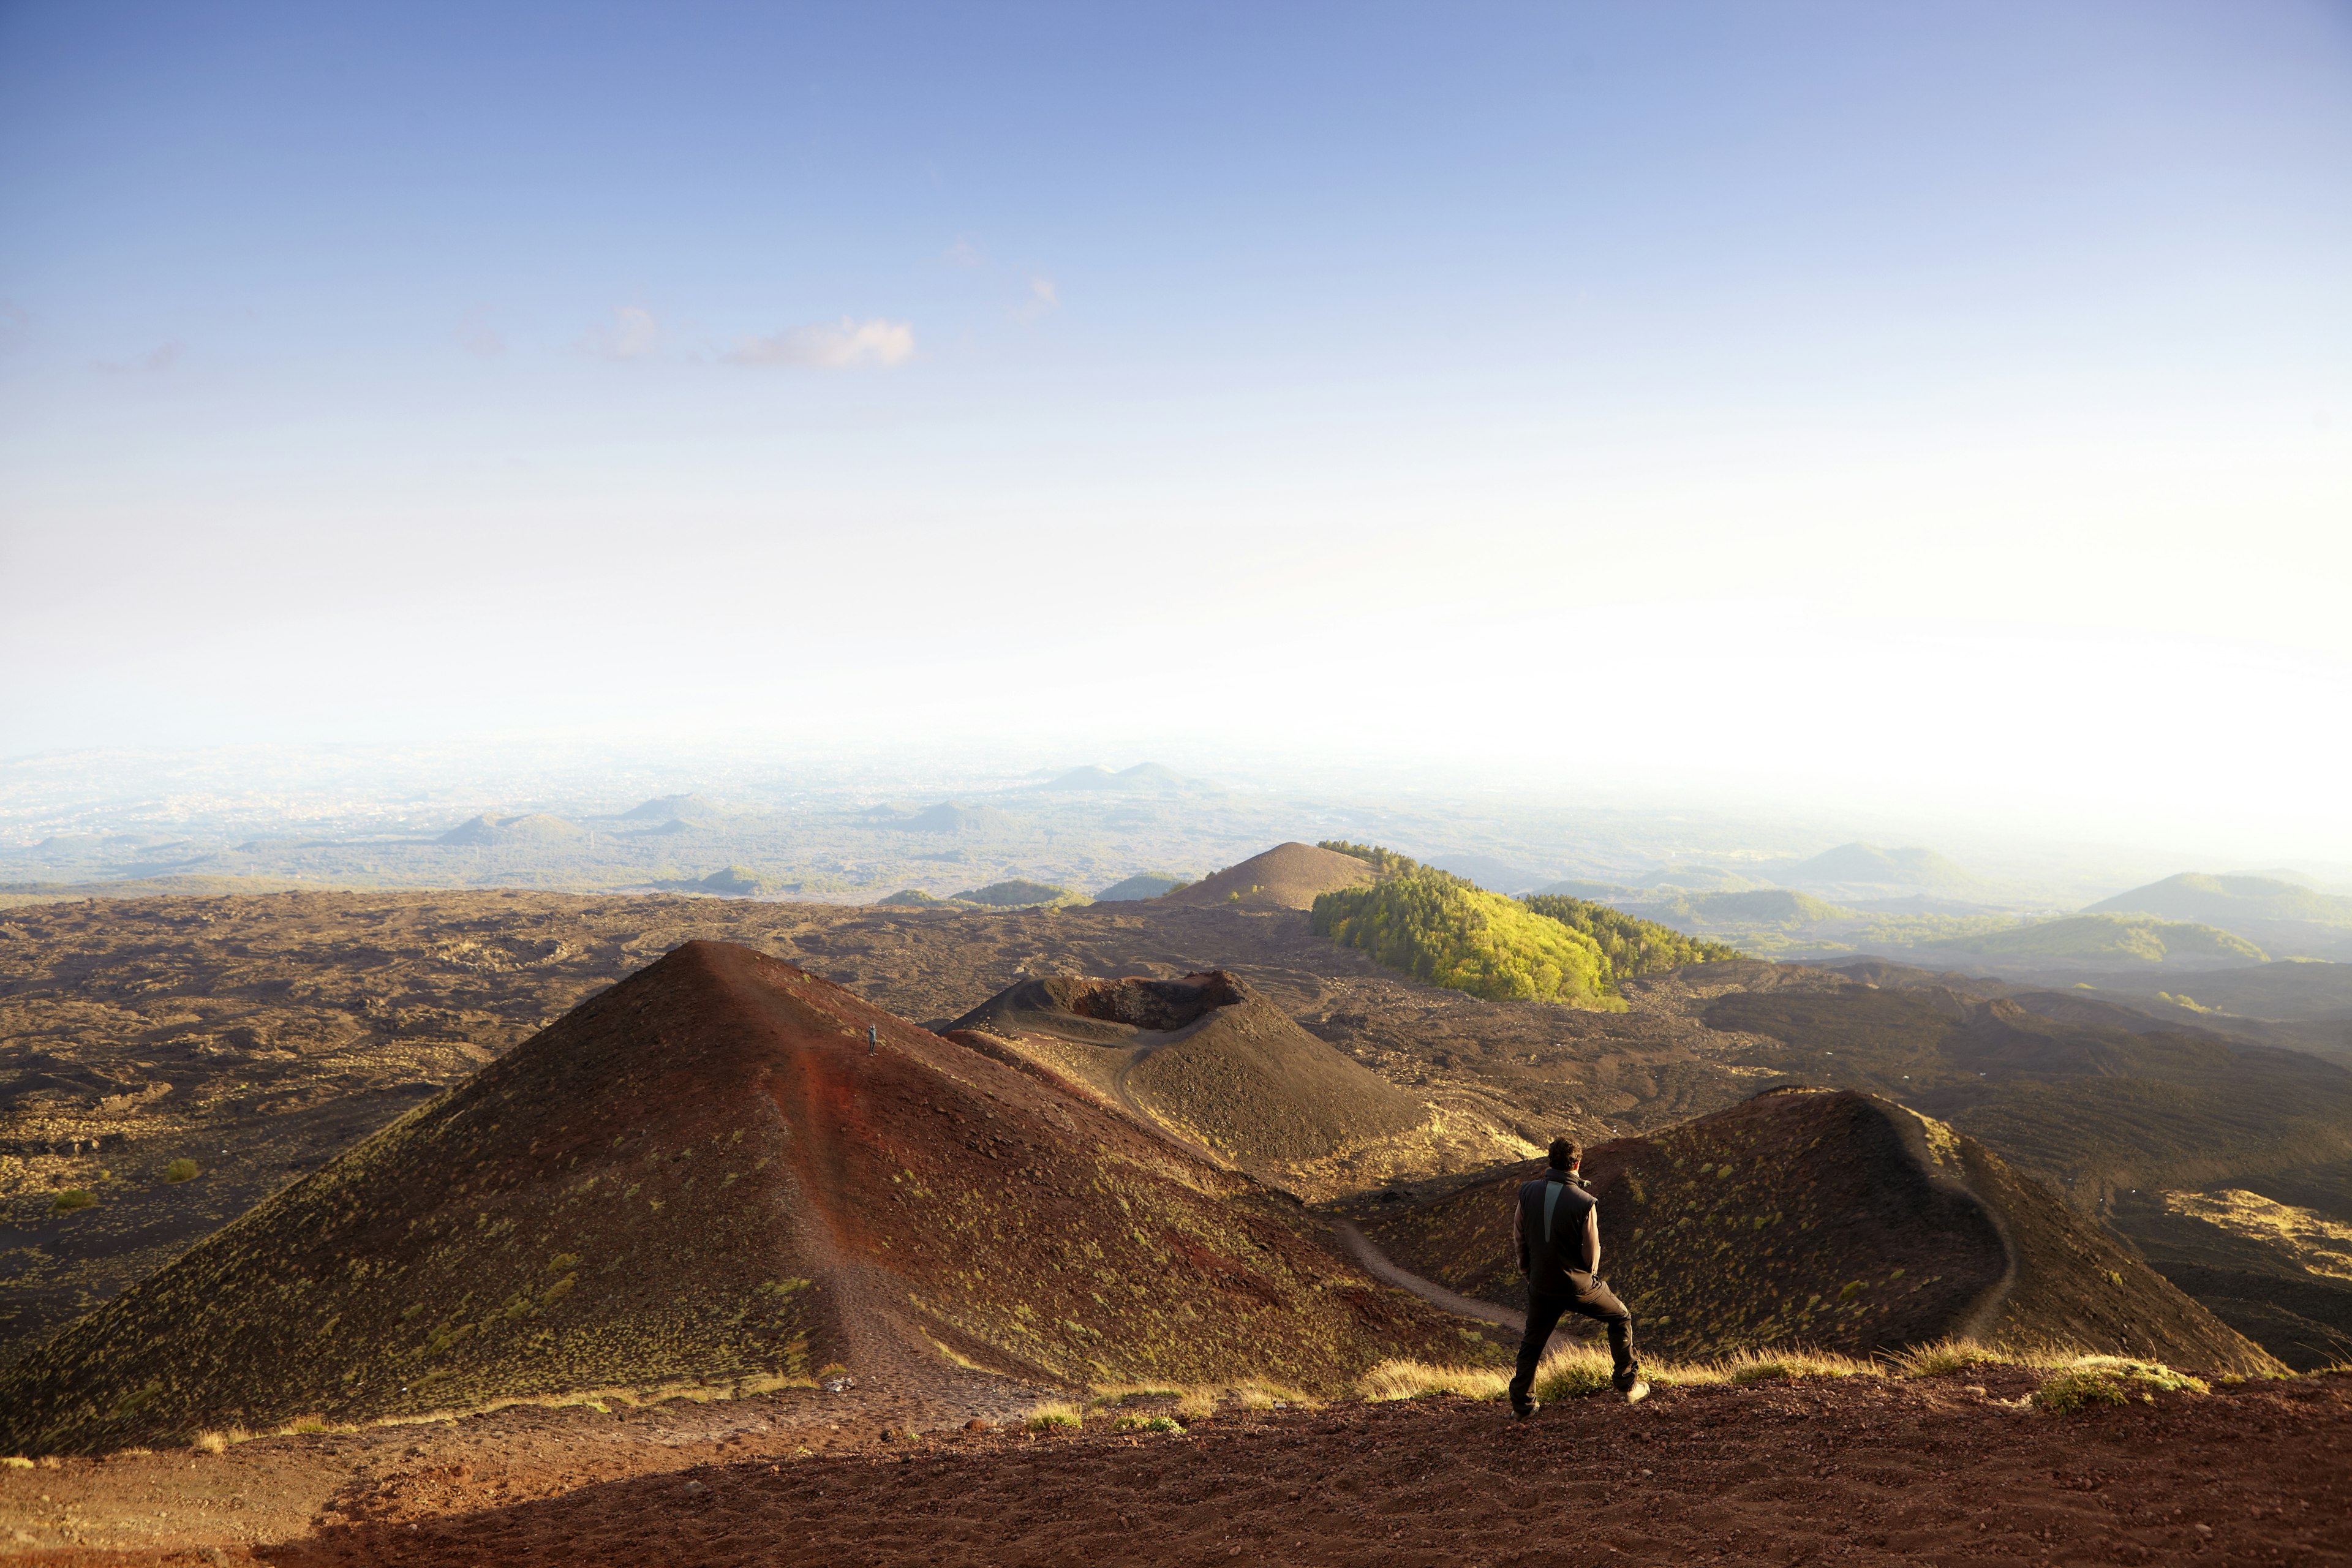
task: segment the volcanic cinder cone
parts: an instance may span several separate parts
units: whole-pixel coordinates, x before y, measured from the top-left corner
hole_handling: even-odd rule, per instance
[[[1229,973],[1220,969],[1171,980],[1058,976],[1021,982],[955,1021],[950,1031],[973,1031],[1016,1044],[1035,1058],[1093,1089],[1144,1123],[1268,1181],[1289,1182],[1318,1163],[1423,1126],[1430,1113],[1422,1101],[1312,1035]]]
[[[1285,843],[1162,897],[1171,904],[1202,906],[1235,905],[1252,910],[1309,909],[1319,893],[1370,884],[1379,879],[1370,863],[1355,857],[1295,841]]]
[[[2278,1363],[2039,1185],[2021,1178],[1983,1145],[1889,1100],[1847,1090],[1779,1089],[1652,1137],[1615,1140],[1586,1155],[1584,1173],[1601,1206],[1602,1271],[1635,1311],[1643,1342],[1664,1354],[1698,1357],[1752,1348],[1801,1346],[1863,1355],[1958,1335],[2028,1348],[2053,1345],[2158,1359],[2191,1369],[2249,1373],[2278,1370]],[[1543,1169],[1538,1161],[1414,1205],[1364,1205],[1364,1229],[1397,1263],[1465,1293],[1518,1305],[1525,1294],[1511,1240],[1511,1194]]]
[[[604,1387],[803,1379],[830,1364],[919,1391],[956,1361],[1036,1380],[1224,1379],[1254,1374],[1328,1387],[1386,1355],[1457,1343],[1454,1325],[1318,1247],[1297,1204],[1020,1068],[903,1023],[830,984],[741,946],[694,942],[583,1005],[495,1064],[262,1205],[146,1281],[0,1370],[0,1451],[89,1450],[234,1424],[264,1427],[308,1412],[352,1421]]]

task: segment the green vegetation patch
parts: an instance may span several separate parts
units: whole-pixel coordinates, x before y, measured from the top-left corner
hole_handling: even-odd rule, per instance
[[[166,1183],[176,1184],[194,1179],[200,1173],[199,1165],[193,1159],[183,1157],[171,1161],[163,1170],[163,1178]]]
[[[1396,858],[1411,868],[1370,887],[1325,892],[1316,899],[1310,916],[1316,933],[1366,952],[1381,963],[1433,984],[1491,999],[1558,1001],[1581,1006],[1619,1009],[1606,954],[1591,937],[1450,874]]]
[[[1722,942],[1689,936],[1662,924],[1628,914],[1603,904],[1567,896],[1529,894],[1523,901],[1536,914],[1559,921],[1592,941],[1607,957],[1612,981],[1694,963],[1736,959],[1743,956],[1738,949]]]
[[[1692,963],[1743,957],[1738,950],[1590,900],[1559,895],[1533,895],[1517,901],[1487,891],[1465,879],[1380,847],[1328,839],[1318,847],[1365,860],[1383,879],[1373,887],[1336,890],[1318,896],[1311,914],[1317,933],[1370,953],[1377,961],[1435,984],[1493,999],[1561,1001],[1584,1006],[1621,1007],[1616,983],[1622,978]]]
[[[1143,1416],[1133,1415],[1121,1415],[1115,1424],[1115,1430],[1124,1433],[1146,1432],[1154,1433],[1181,1433],[1184,1429],[1181,1423],[1168,1415]]]
[[[82,1189],[67,1189],[57,1194],[51,1203],[55,1210],[62,1212],[78,1210],[92,1206],[97,1201],[93,1194]]]
[[[2151,1404],[2156,1392],[2209,1393],[2207,1383],[2160,1363],[2093,1355],[2053,1373],[2031,1398],[2037,1407],[2058,1415],[2079,1411],[2094,1405],[2122,1405],[2136,1397]]]

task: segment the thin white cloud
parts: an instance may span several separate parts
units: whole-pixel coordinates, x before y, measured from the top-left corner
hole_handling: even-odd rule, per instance
[[[942,254],[942,258],[953,265],[963,267],[977,267],[984,264],[985,257],[978,245],[968,237],[960,236]]]
[[[1033,321],[1059,307],[1058,285],[1052,279],[1040,276],[1033,276],[1029,281],[1029,295],[1017,312],[1022,320]]]
[[[611,323],[587,336],[581,347],[608,359],[629,360],[646,357],[657,352],[661,342],[660,326],[653,312],[641,307],[625,306],[614,309]]]
[[[845,317],[839,322],[800,327],[764,337],[746,337],[726,357],[732,363],[762,366],[787,365],[835,369],[871,366],[892,367],[914,356],[915,343],[912,323],[876,318],[862,321]]]

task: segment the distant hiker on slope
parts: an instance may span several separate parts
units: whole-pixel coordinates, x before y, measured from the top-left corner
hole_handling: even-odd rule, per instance
[[[1580,1148],[1565,1137],[1552,1140],[1546,1173],[1518,1188],[1514,1213],[1514,1231],[1520,1266],[1529,1283],[1525,1329],[1508,1395],[1515,1416],[1524,1421],[1540,1407],[1530,1396],[1537,1368],[1551,1332],[1564,1313],[1571,1312],[1605,1323],[1614,1363],[1613,1386],[1632,1403],[1645,1398],[1650,1387],[1641,1379],[1632,1346],[1632,1319],[1626,1308],[1596,1275],[1601,1258],[1596,1201],[1580,1175]]]

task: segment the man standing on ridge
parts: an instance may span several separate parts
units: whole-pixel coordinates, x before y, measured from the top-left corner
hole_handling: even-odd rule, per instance
[[[1508,1396],[1516,1418],[1525,1420],[1540,1407],[1531,1395],[1537,1367],[1551,1332],[1563,1314],[1570,1311],[1605,1323],[1614,1363],[1613,1386],[1632,1404],[1646,1397],[1650,1386],[1641,1379],[1632,1346],[1632,1319],[1626,1308],[1597,1276],[1601,1255],[1596,1201],[1580,1175],[1580,1150],[1575,1141],[1560,1136],[1549,1143],[1547,1172],[1518,1188],[1514,1211],[1514,1230],[1520,1265],[1528,1280],[1528,1300],[1524,1333]]]

